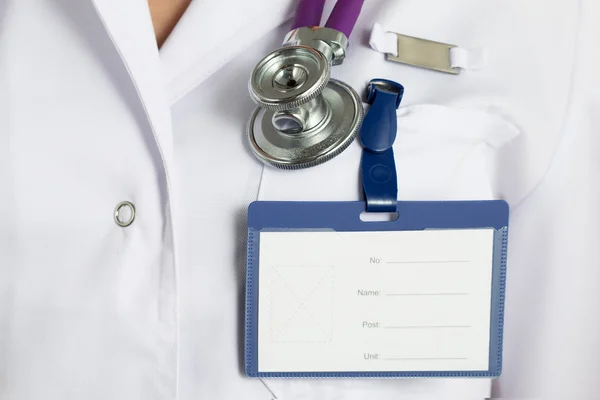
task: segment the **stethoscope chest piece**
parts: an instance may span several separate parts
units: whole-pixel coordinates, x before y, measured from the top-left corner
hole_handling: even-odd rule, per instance
[[[320,51],[310,46],[298,45],[289,45],[272,52],[261,60],[254,69],[249,84],[250,95],[258,106],[252,114],[248,127],[248,136],[251,149],[258,158],[265,163],[281,169],[300,169],[323,163],[339,154],[352,143],[359,129],[363,114],[361,99],[351,87],[342,82],[330,78],[331,60]]]
[[[330,66],[328,60],[318,51],[309,47],[301,46],[289,46],[280,48],[263,58],[255,68],[250,80],[250,94],[254,100],[260,107],[275,111],[283,111],[296,108],[308,102],[318,96],[327,84],[330,76]]]

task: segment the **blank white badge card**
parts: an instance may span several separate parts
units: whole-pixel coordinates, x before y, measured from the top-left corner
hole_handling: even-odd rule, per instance
[[[262,231],[258,233],[260,245],[258,252],[257,367],[259,372],[470,371],[487,371],[490,367],[490,349],[492,278],[494,259],[494,228],[437,230],[349,232],[327,231]]]

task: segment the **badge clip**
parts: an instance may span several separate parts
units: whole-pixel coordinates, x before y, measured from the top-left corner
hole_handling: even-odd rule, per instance
[[[458,46],[395,33],[394,34],[397,38],[397,55],[387,54],[387,60],[402,63],[453,74],[460,74],[460,68],[451,68],[450,54],[450,50]]]
[[[363,122],[360,132],[360,140],[363,147],[361,162],[361,174],[367,212],[395,212],[397,205],[397,195],[398,191],[396,170],[393,149],[392,147],[396,137],[397,129],[396,111],[400,104],[404,93],[404,87],[396,82],[383,79],[372,79],[369,84],[367,91],[367,101],[371,106]]]
[[[468,50],[454,45],[386,31],[377,22],[373,27],[370,39],[370,46],[375,50],[386,54],[389,61],[396,62],[419,67],[456,75],[460,74],[461,70],[474,70],[483,68],[487,63],[487,56],[484,49],[478,49]]]

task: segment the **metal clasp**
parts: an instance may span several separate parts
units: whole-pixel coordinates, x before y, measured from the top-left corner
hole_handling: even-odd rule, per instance
[[[333,65],[339,65],[343,63],[348,45],[348,39],[342,32],[326,27],[302,27],[291,31],[284,37],[283,46],[309,46],[321,52],[328,60]]]
[[[387,60],[417,66],[430,69],[452,74],[460,74],[460,69],[451,67],[450,52],[451,49],[458,46],[405,35],[393,32],[397,37],[397,47],[398,45],[397,55],[387,54]]]
[[[121,227],[127,227],[131,225],[135,219],[136,214],[136,210],[134,204],[128,201],[122,201],[115,207],[114,214],[114,220],[117,225]],[[121,212],[123,208],[129,208],[129,217],[125,220],[121,218]]]

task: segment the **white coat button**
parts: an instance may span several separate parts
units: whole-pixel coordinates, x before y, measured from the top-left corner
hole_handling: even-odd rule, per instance
[[[135,208],[134,204],[128,201],[121,201],[116,207],[114,213],[114,219],[117,225],[123,227],[127,227],[132,224],[135,218]]]

